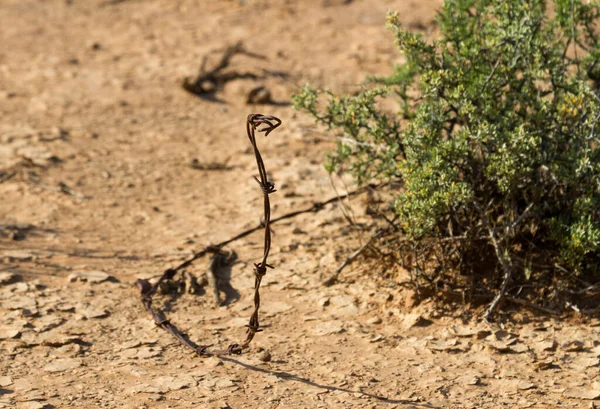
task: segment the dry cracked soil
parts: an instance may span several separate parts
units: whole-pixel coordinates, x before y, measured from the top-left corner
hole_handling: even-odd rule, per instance
[[[253,179],[257,167],[244,131],[247,114],[257,112],[279,116],[284,125],[259,142],[268,171],[278,190],[272,197],[274,218],[336,195],[321,163],[336,138],[290,107],[290,95],[305,83],[352,93],[369,73],[387,74],[400,58],[384,25],[387,9],[397,9],[407,27],[435,36],[434,16],[441,0],[281,0],[0,0],[0,408],[463,408],[593,408],[600,396],[598,319],[552,318],[506,306],[504,324],[487,325],[459,305],[442,313],[432,301],[416,302],[412,289],[398,285],[406,275],[382,276],[374,264],[354,262],[344,270],[337,284],[327,287],[321,283],[361,243],[360,233],[349,227],[343,212],[351,211],[357,220],[365,219],[365,194],[273,225],[272,269],[263,280],[261,318],[264,328],[245,354],[221,358],[197,356],[155,325],[142,306],[135,284],[137,278],[154,279],[207,244],[220,242],[260,222],[262,195]],[[222,305],[216,307],[207,274],[210,259],[201,258],[156,298],[171,320],[198,343],[225,346],[244,337],[244,327],[252,310],[252,265],[262,254],[262,236],[257,232],[227,246],[238,258],[216,272]],[[181,89],[183,78],[196,76],[204,56],[213,67],[224,49],[242,40],[245,53],[235,54],[226,70],[238,75],[212,94],[197,97]],[[271,92],[262,104],[247,105],[249,90],[262,85]]]

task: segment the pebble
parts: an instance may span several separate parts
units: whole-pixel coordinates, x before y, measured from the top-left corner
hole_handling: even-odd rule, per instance
[[[342,324],[338,321],[329,321],[325,322],[322,322],[314,328],[314,333],[317,335],[328,335],[341,333],[344,330]]]
[[[31,378],[25,378],[15,379],[14,382],[14,389],[17,391],[23,392],[27,392],[31,390],[37,389],[33,377],[29,377]]]
[[[267,350],[262,350],[258,355],[258,359],[263,362],[270,362],[272,358],[272,357],[271,353]]]
[[[431,324],[431,321],[430,321],[418,314],[410,313],[412,314],[406,314],[402,317],[404,330],[405,329],[409,329],[413,327],[427,326],[427,325]]]
[[[15,274],[7,272],[0,272],[0,285],[10,284],[18,279],[18,276]]]
[[[153,394],[162,394],[168,392],[168,388],[167,388],[163,386],[157,386],[146,384],[139,384],[141,385],[137,385],[129,390],[130,394],[146,393]]]
[[[272,103],[272,99],[270,90],[265,87],[261,85],[251,89],[248,94],[246,104],[267,104]]]
[[[84,316],[84,317],[88,319],[103,318],[107,317],[109,315],[107,311],[103,309],[92,306],[89,306],[82,309],[78,309]]]
[[[170,391],[196,387],[198,383],[191,376],[184,375],[175,377],[171,376],[165,376],[154,379],[154,384],[166,388]]]
[[[88,271],[86,272],[74,272],[68,276],[68,281],[71,282],[82,281],[80,282],[99,283],[109,280],[112,277],[106,273],[102,271]]]
[[[74,369],[80,367],[81,363],[79,360],[70,358],[65,358],[61,359],[58,359],[44,366],[43,371],[53,373],[61,372]]]
[[[36,401],[30,401],[32,402],[27,402],[22,406],[20,406],[24,409],[42,409],[46,407],[46,404],[41,403]]]
[[[13,310],[22,309],[27,309],[31,310],[36,308],[36,301],[34,298],[26,296],[13,296],[7,300],[2,303],[3,307]]]
[[[5,329],[0,329],[0,340],[16,338],[20,333],[20,329],[8,328],[3,328]]]

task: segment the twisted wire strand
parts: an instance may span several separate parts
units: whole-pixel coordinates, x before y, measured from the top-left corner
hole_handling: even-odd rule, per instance
[[[146,280],[138,279],[136,284],[141,293],[141,299],[145,308],[151,315],[156,325],[173,335],[181,344],[202,356],[241,354],[244,349],[248,348],[256,333],[261,331],[259,320],[260,298],[260,287],[262,279],[266,273],[267,268],[274,268],[267,263],[271,247],[271,232],[270,228],[271,216],[269,195],[276,191],[273,183],[269,181],[262,157],[257,145],[255,132],[263,133],[267,136],[272,131],[281,125],[281,120],[277,117],[259,114],[250,114],[247,119],[246,125],[247,135],[254,150],[259,176],[253,178],[258,182],[263,194],[264,212],[264,250],[262,260],[254,265],[255,284],[254,289],[254,310],[250,317],[249,322],[246,326],[247,330],[246,339],[240,344],[235,343],[230,345],[225,349],[209,349],[212,345],[197,345],[169,321],[162,310],[154,308],[152,304],[154,295],[163,281],[173,279],[177,272],[190,265],[197,259],[209,253],[217,254],[221,252],[223,247],[231,242],[247,235],[257,229],[252,229],[238,235],[233,238],[214,246],[208,246],[175,268],[167,269],[159,279],[152,285]]]

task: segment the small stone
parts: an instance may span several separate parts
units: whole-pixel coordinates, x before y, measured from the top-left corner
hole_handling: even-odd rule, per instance
[[[263,362],[270,362],[272,358],[271,353],[267,350],[262,350],[258,355],[258,359]]]
[[[17,391],[23,392],[27,392],[38,388],[34,385],[36,384],[36,380],[31,377],[29,378],[25,378],[15,379],[14,382],[14,389]]]
[[[22,231],[12,231],[10,232],[9,233],[8,238],[13,241],[21,241],[25,239],[26,237],[25,233]]]
[[[19,296],[14,296],[8,299],[2,303],[3,307],[13,310],[22,310],[26,309],[28,310],[32,310],[36,309],[37,304],[35,299],[31,297],[21,295]]]
[[[261,85],[251,89],[248,94],[246,104],[268,104],[272,102],[271,92],[266,87]]]
[[[539,342],[534,345],[533,344],[533,349],[537,352],[549,351],[553,351],[555,350],[557,346],[557,342],[554,340],[545,340]]]
[[[60,303],[55,305],[55,309],[58,311],[65,312],[71,312],[75,310],[75,308],[73,305],[66,303]]]
[[[26,394],[22,399],[24,401],[36,401],[45,400],[45,396],[43,391],[38,390],[34,390]]]
[[[569,342],[564,345],[560,348],[568,352],[580,352],[584,350],[585,348],[585,343],[581,341],[575,341]]]
[[[330,252],[325,255],[319,260],[319,266],[321,269],[325,269],[333,271],[333,270],[336,266],[336,259],[335,254],[334,252]]]
[[[57,327],[66,321],[63,318],[51,315],[46,315],[38,319],[35,324],[35,330],[39,332],[44,332]]]
[[[427,347],[435,351],[447,351],[445,352],[461,351],[464,349],[460,344],[456,338],[445,340],[439,340],[427,341]]]
[[[405,314],[402,318],[403,322],[402,324],[404,329],[409,329],[415,327],[423,327],[431,324],[431,321],[423,317],[419,314]]]
[[[596,357],[578,356],[578,357],[574,359],[571,365],[574,369],[581,370],[582,370],[600,365],[600,359]]]
[[[215,383],[215,387],[216,389],[237,388],[237,387],[236,383],[232,380],[228,378],[219,378]]]
[[[47,405],[37,401],[32,401],[28,402],[25,402],[24,405],[20,406],[24,409],[42,409],[46,407],[46,406]]]
[[[58,356],[65,357],[74,357],[78,356],[81,352],[81,346],[77,344],[66,344],[54,350],[56,355]]]
[[[18,280],[19,276],[15,274],[7,272],[0,272],[0,285],[10,284]]]
[[[321,336],[341,333],[344,330],[342,324],[338,321],[328,321],[319,323],[314,329],[314,333]]]
[[[212,93],[216,91],[217,86],[215,83],[215,82],[209,80],[205,80],[200,84],[200,88],[203,93]]]
[[[59,161],[60,161],[53,153],[46,148],[41,146],[26,146],[18,149],[17,153],[21,156],[29,160],[35,164],[41,166],[48,166]]]
[[[68,276],[68,281],[71,282],[80,281],[85,282],[96,283],[100,283],[108,280],[112,277],[106,273],[102,271],[88,271],[86,272],[74,272]]]
[[[524,353],[528,351],[529,351],[529,349],[526,344],[518,343],[514,345],[511,345],[509,348],[512,352],[517,353]]]
[[[198,383],[191,376],[183,375],[174,377],[172,376],[168,376],[160,377],[154,380],[155,385],[166,388],[170,391],[178,390],[183,389],[195,387]]]
[[[600,398],[600,390],[595,390],[587,388],[579,387],[572,388],[568,388],[563,392],[563,396],[569,398],[587,400],[594,400]]]
[[[20,334],[20,329],[10,328],[6,328],[4,329],[0,329],[0,340],[17,338],[16,337]]]
[[[488,337],[488,340],[493,341],[503,341],[508,343],[510,340],[511,344],[516,339],[512,334],[507,331],[503,330],[499,330],[497,331],[496,331]]]
[[[137,352],[136,356],[143,359],[152,358],[158,356],[162,353],[162,350],[159,348],[143,347],[145,348],[140,348]]]
[[[305,231],[298,227],[296,227],[292,230],[292,234],[299,235],[308,234]]]
[[[374,325],[380,324],[382,323],[382,319],[379,317],[371,317],[373,318],[369,318],[366,322],[367,324]]]
[[[92,306],[88,306],[82,309],[77,309],[83,314],[85,318],[90,319],[106,318],[109,314],[106,310]]]
[[[528,390],[534,388],[535,386],[534,384],[528,381],[519,381],[518,385],[518,389],[521,390]]]
[[[334,317],[342,317],[355,316],[359,314],[359,310],[357,306],[353,304],[349,304],[342,307],[337,308],[332,311],[331,314]]]
[[[11,288],[14,293],[25,293],[36,289],[35,285],[31,283],[22,282],[18,282],[8,287]]]
[[[477,376],[465,375],[456,379],[457,382],[464,385],[468,385],[475,386],[480,384],[480,377]]]
[[[59,347],[70,344],[75,344],[84,342],[80,336],[61,333],[54,331],[42,333],[37,335],[36,340],[40,342],[40,344],[44,346],[55,347]]]
[[[551,357],[541,361],[537,361],[535,364],[536,369],[539,370],[546,370],[551,368],[554,364],[553,358]]]
[[[168,388],[158,385],[158,386],[146,384],[141,384],[135,386],[129,390],[130,394],[146,393],[153,394],[163,394],[167,392],[168,392]]]
[[[219,366],[223,366],[224,365],[222,360],[216,357],[211,357],[204,360],[206,367],[211,368],[215,368]]]
[[[274,303],[267,304],[264,308],[264,309],[266,316],[272,316],[283,313],[289,311],[293,309],[293,306],[289,304],[281,302],[272,302]]]
[[[218,401],[220,402],[215,402],[210,404],[209,408],[212,409],[231,409],[231,407],[228,403],[223,401]]]
[[[8,376],[0,376],[0,387],[5,387],[9,386],[13,384],[12,378]]]
[[[489,347],[494,350],[498,352],[503,353],[512,352],[511,345],[507,342],[497,341],[493,341],[488,344]]]
[[[80,367],[81,363],[79,360],[70,358],[65,358],[61,359],[57,359],[43,367],[43,370],[47,372],[54,373],[61,372],[74,369]]]
[[[22,251],[14,250],[16,251],[7,251],[0,253],[0,257],[4,259],[9,262],[24,262],[34,260],[35,256],[32,252]]]

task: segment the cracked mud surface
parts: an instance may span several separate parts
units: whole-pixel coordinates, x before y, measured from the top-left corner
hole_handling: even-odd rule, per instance
[[[598,320],[554,320],[521,310],[509,310],[505,328],[482,324],[459,308],[443,315],[429,300],[417,305],[412,290],[396,285],[407,277],[383,280],[369,264],[353,263],[345,269],[338,284],[326,288],[320,283],[359,245],[338,204],[273,225],[272,269],[263,280],[261,321],[266,330],[257,335],[248,354],[223,358],[198,358],[153,324],[140,302],[135,279],[156,277],[203,246],[226,239],[260,222],[261,194],[251,176],[257,171],[244,131],[246,115],[255,112],[280,116],[283,126],[259,144],[268,170],[279,192],[272,194],[273,218],[336,195],[322,166],[325,153],[334,146],[333,138],[289,107],[289,95],[305,82],[350,92],[370,73],[385,74],[400,59],[384,26],[386,9],[397,9],[408,27],[426,32],[436,29],[432,22],[440,0],[406,1],[203,1],[181,0],[78,1],[4,0],[0,3],[0,293],[0,408],[461,408],[591,408],[600,397],[600,328]],[[203,258],[186,271],[182,283],[157,297],[174,323],[198,343],[225,345],[242,340],[252,304],[252,265],[262,254],[262,236],[258,232],[228,246],[238,255],[234,263],[220,273],[222,306],[216,307],[205,275],[211,261]],[[219,51],[241,39],[248,50],[266,57],[234,56],[230,69],[267,75],[261,79],[231,80],[211,98],[194,97],[180,87],[183,78],[197,74],[203,56],[218,60]],[[245,97],[259,84],[267,87],[275,104],[248,106]],[[361,196],[348,203],[358,218],[365,217],[366,199]]]

